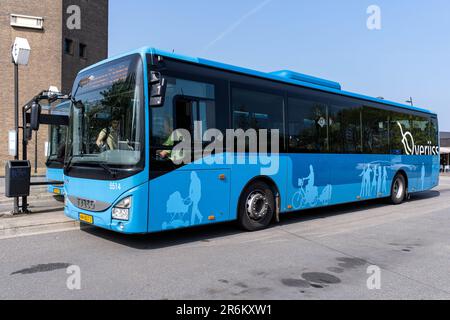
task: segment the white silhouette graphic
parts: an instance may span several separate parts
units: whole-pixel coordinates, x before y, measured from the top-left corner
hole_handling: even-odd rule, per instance
[[[370,196],[371,192],[370,188],[371,184],[371,178],[372,170],[370,165],[366,165],[365,169],[363,171],[360,176],[361,177],[362,177],[361,191],[360,195],[362,196],[360,197],[366,197]]]
[[[387,194],[388,190],[387,189],[387,181],[388,177],[387,168],[385,167],[383,167],[383,171],[382,184],[382,192],[383,194]]]
[[[171,216],[170,221],[162,223],[162,230],[174,229],[191,226],[195,224],[197,219],[199,224],[203,221],[203,217],[199,209],[199,205],[202,195],[202,191],[201,182],[196,172],[192,172],[190,177],[191,181],[189,191],[189,198],[183,198],[181,193],[177,191],[170,196],[166,204],[167,211]],[[189,211],[191,208],[191,217],[190,219],[186,217]]]
[[[425,178],[426,174],[425,167],[424,163],[422,164],[421,175],[421,189],[419,190],[425,190]]]
[[[377,184],[377,194],[381,194],[382,193],[383,185],[383,180],[382,182],[383,176],[383,169],[380,165],[378,168],[378,172],[377,179],[378,177]]]
[[[191,225],[194,225],[196,219],[197,217],[200,223],[203,219],[203,217],[200,212],[199,207],[199,203],[201,199],[202,190],[201,186],[201,182],[196,172],[192,172],[191,175],[191,181],[189,194],[191,202],[192,202],[192,208]]]
[[[369,198],[376,197],[387,194],[388,188],[388,176],[387,167],[380,164],[375,164],[364,164],[362,173],[359,175],[362,179],[360,195],[361,198]]]
[[[378,169],[376,165],[373,170],[373,178],[371,188],[371,194],[376,194],[378,189],[378,181],[377,177],[378,175]]]
[[[309,176],[305,178],[299,179],[298,183],[299,185],[299,190],[294,194],[292,202],[293,204],[293,208],[296,210],[303,208],[321,206],[329,204],[331,200],[332,196],[332,186],[327,184],[319,195],[319,188],[315,184],[315,176],[314,167],[310,164],[310,171]]]

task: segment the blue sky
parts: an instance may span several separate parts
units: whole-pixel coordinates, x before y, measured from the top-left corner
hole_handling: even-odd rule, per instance
[[[345,90],[388,99],[402,103],[412,95],[416,105],[439,113],[441,130],[450,131],[450,0],[339,0],[229,0],[225,1],[187,0],[156,1],[152,0],[110,0],[110,56],[143,46],[152,46],[182,54],[201,57],[264,71],[288,69],[340,82]],[[373,3],[381,8],[381,30],[370,31],[365,24],[369,16],[365,11]]]

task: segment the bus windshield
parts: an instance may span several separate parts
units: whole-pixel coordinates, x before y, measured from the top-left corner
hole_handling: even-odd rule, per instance
[[[141,58],[137,55],[132,55],[100,66],[79,75],[74,85],[66,156],[67,162],[72,166],[102,166],[106,165],[120,169],[138,166],[142,162],[143,154],[144,121],[143,112],[143,74]]]
[[[67,130],[67,126],[52,125],[50,128],[50,134],[49,149],[48,164],[55,163],[63,165],[64,164],[65,150],[65,142],[66,144],[65,138]]]
[[[66,143],[67,126],[63,125],[51,125],[49,128],[49,136],[47,156],[47,166],[52,167],[58,167],[62,168],[64,164]],[[70,102],[63,102],[50,110],[49,113],[53,115],[57,115],[68,116],[69,112]]]

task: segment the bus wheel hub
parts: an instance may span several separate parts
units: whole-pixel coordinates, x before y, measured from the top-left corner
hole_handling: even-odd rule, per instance
[[[260,192],[255,192],[251,194],[250,194],[247,200],[247,212],[250,218],[254,220],[259,220],[266,216],[268,212],[269,206],[268,200],[264,194]]]

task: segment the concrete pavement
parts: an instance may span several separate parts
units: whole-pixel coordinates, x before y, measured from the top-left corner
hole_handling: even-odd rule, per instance
[[[97,229],[71,231],[0,240],[0,299],[178,299],[375,299],[450,299],[450,177],[442,177],[440,186],[436,190],[416,195],[408,202],[399,206],[393,206],[377,201],[302,212],[283,217],[282,223],[268,230],[252,233],[239,232],[233,224],[228,224],[143,236],[125,236]],[[81,271],[81,290],[69,290],[66,284],[68,277],[67,266],[77,265]],[[371,264],[381,269],[381,290],[368,290],[368,268]]]
[[[63,197],[56,197],[47,192],[47,187],[40,186],[32,188],[30,197],[28,198],[29,208],[32,214],[12,216],[11,213],[13,206],[13,200],[9,199],[4,196],[4,179],[0,179],[0,239],[22,236],[79,229],[79,223],[73,221],[64,216],[63,207]],[[33,181],[42,181],[44,178],[37,178]]]

